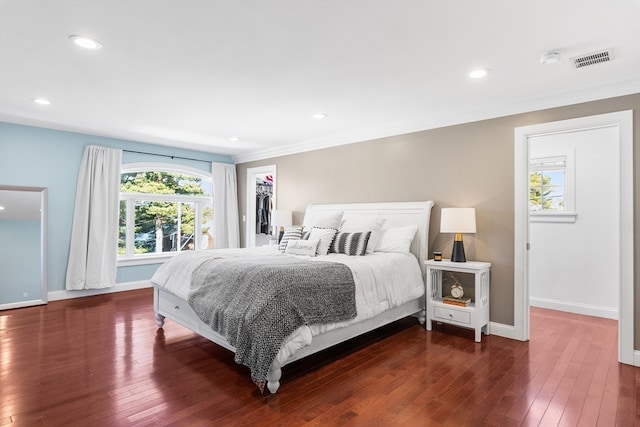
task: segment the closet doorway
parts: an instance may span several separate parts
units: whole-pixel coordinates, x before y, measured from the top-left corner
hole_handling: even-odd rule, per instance
[[[247,205],[245,229],[245,247],[253,247],[266,245],[271,237],[271,222],[270,224],[271,211],[276,207],[276,165],[269,165],[265,166],[257,167],[247,169]]]

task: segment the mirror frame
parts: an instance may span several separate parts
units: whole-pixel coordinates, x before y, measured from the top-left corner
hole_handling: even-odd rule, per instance
[[[47,206],[48,194],[46,187],[28,187],[16,186],[0,185],[0,190],[17,191],[36,192],[40,192],[40,284],[40,298],[34,300],[22,301],[14,303],[0,304],[0,310],[11,309],[38,305],[47,304],[48,300],[48,234]]]

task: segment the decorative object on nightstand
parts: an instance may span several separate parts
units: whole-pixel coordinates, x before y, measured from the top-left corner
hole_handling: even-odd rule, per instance
[[[288,210],[273,210],[271,213],[271,223],[274,228],[274,236],[276,236],[278,244],[281,239],[284,232],[284,227],[291,226],[292,224],[292,211]]]
[[[433,256],[434,261],[442,261],[442,252],[438,251],[434,251],[433,253],[434,257]]]
[[[462,233],[476,233],[475,208],[441,208],[441,222],[440,233],[455,233],[453,248],[451,259],[452,262],[466,262],[462,237]]]
[[[475,329],[475,342],[481,342],[482,333],[489,335],[489,329],[490,263],[470,261],[463,263],[446,260],[439,261],[430,260],[425,261],[426,273],[427,312],[426,329],[431,331],[433,322],[440,322],[462,327]],[[453,273],[474,274],[474,299],[465,297],[463,293],[461,298],[454,298],[453,293],[453,288],[461,285]],[[447,272],[449,278],[454,278],[451,296],[443,295],[443,272]]]
[[[453,283],[451,286],[451,296],[443,296],[443,303],[461,306],[468,306],[471,302],[471,298],[463,298],[464,294],[464,289],[462,285],[457,278],[453,272],[449,271],[447,275],[448,277]]]

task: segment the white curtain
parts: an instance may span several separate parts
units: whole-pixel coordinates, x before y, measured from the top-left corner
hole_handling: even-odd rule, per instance
[[[122,150],[90,145],[85,150],[78,177],[70,250],[66,279],[66,290],[96,289],[110,287],[116,283],[119,213],[120,173]]]
[[[235,165],[222,163],[212,162],[213,197],[214,219],[214,248],[239,248],[239,230],[236,169]]]

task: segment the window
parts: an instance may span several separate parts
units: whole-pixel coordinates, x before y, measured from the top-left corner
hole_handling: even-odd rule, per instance
[[[557,156],[531,159],[529,170],[529,205],[530,217],[532,221],[573,222],[575,218],[573,196],[573,156]]]
[[[211,178],[204,173],[190,168],[159,164],[131,164],[123,166],[121,175],[119,244],[118,251],[120,265],[153,262],[182,251],[200,249],[208,249],[213,247],[213,226],[212,187]]]

